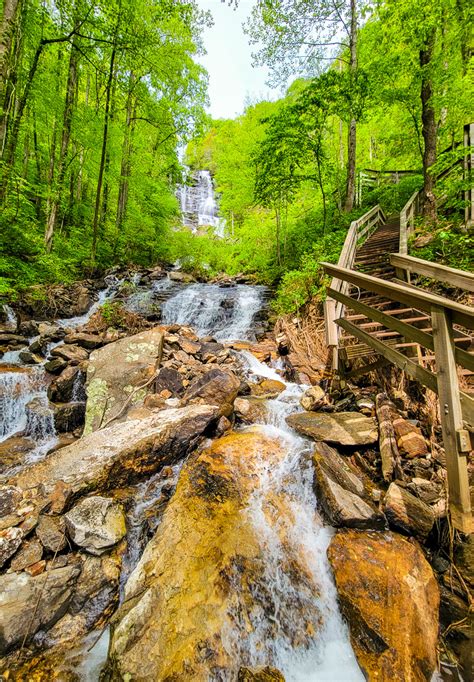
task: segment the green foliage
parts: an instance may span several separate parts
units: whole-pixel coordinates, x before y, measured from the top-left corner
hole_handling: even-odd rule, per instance
[[[364,206],[368,209],[373,206],[380,204],[386,215],[398,212],[403,208],[415,191],[420,190],[423,184],[423,179],[421,175],[414,175],[402,178],[398,183],[391,181],[384,182],[364,195]]]
[[[474,235],[468,233],[459,224],[455,224],[443,220],[441,225],[434,229],[423,225],[416,235],[430,239],[429,243],[425,246],[420,248],[415,248],[413,240],[411,246],[411,252],[414,256],[470,272],[474,271]]]

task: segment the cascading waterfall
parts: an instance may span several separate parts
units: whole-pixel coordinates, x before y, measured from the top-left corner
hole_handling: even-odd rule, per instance
[[[193,327],[199,336],[211,335],[218,340],[253,340],[252,322],[263,305],[262,295],[265,287],[241,285],[236,285],[232,287],[222,287],[210,284],[194,284],[184,289],[164,303],[162,310],[162,319],[165,324],[179,324]]]
[[[5,326],[10,330],[16,330],[17,326],[17,318],[12,308],[8,305],[4,303],[3,309],[5,316],[5,321],[6,319]]]
[[[9,368],[5,371],[0,372],[0,441],[4,441],[16,433],[24,431],[27,425],[26,405],[32,400],[45,394],[47,383],[46,385],[45,373],[42,367],[19,369]]]
[[[189,227],[195,234],[199,227],[208,226],[213,228],[215,236],[222,238],[225,236],[225,220],[219,216],[219,212],[214,190],[211,174],[208,170],[198,170],[192,177],[193,184],[189,185],[181,185],[178,189],[183,225]]]

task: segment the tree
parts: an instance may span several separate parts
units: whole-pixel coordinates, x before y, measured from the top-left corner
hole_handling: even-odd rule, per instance
[[[321,62],[334,60],[336,55],[347,64],[351,79],[355,82],[358,67],[357,50],[359,11],[356,0],[259,0],[253,11],[251,21],[247,27],[252,43],[262,45],[255,55],[256,63],[267,64],[270,68],[274,83],[287,81],[292,74],[312,76],[321,71]],[[355,113],[349,111],[347,151],[347,169],[345,210],[350,211],[354,205],[357,145],[357,125]]]

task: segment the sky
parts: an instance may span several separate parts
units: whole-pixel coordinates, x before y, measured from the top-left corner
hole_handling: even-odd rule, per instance
[[[209,74],[209,93],[210,103],[209,112],[213,118],[233,118],[242,113],[249,100],[275,99],[279,93],[266,85],[267,71],[262,67],[252,68],[252,49],[242,28],[242,24],[249,15],[255,0],[239,0],[239,7],[235,10],[219,0],[196,0],[202,10],[210,10],[214,20],[214,27],[204,29],[203,40],[207,54],[199,59]]]

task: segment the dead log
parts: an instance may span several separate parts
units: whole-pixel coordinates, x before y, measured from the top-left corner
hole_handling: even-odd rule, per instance
[[[394,480],[404,480],[404,477],[401,465],[401,460],[393,425],[393,420],[398,414],[394,405],[385,393],[381,393],[376,396],[376,413],[379,424],[379,446],[382,463],[382,472],[384,480],[388,482]]]

